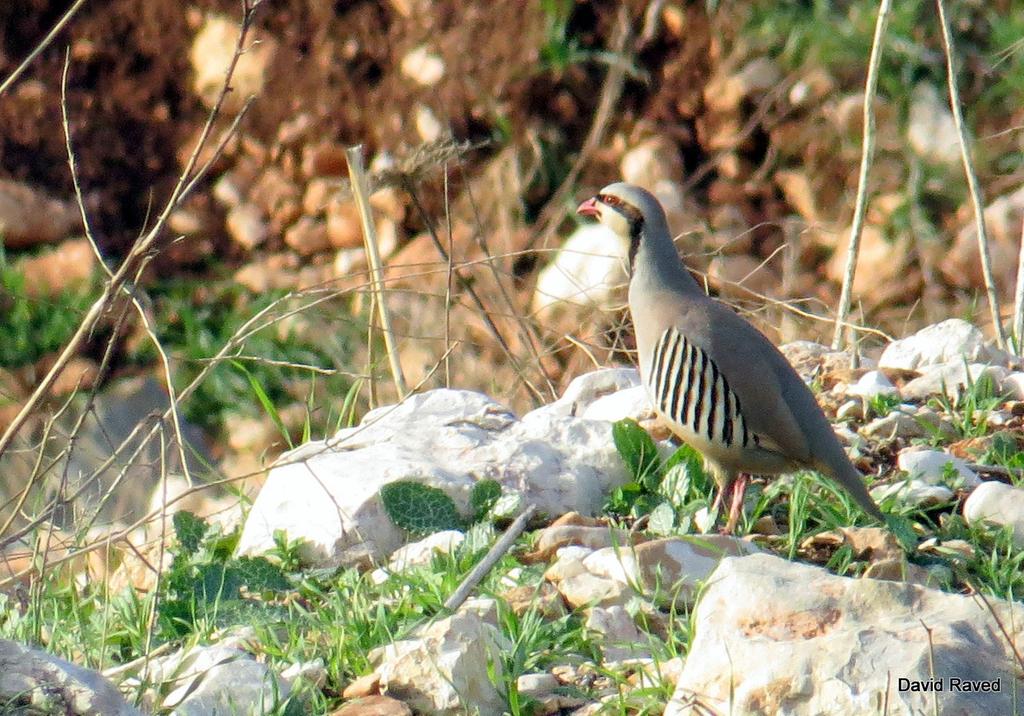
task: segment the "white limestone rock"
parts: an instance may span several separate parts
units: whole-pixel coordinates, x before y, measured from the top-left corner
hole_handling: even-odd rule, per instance
[[[820,569],[765,554],[725,559],[709,580],[695,612],[696,633],[666,716],[708,713],[768,713],[783,716],[839,715],[866,716],[885,712],[891,716],[1012,713],[1016,689],[1015,658],[991,612],[979,600],[912,585],[879,580],[838,577]],[[989,598],[993,609],[1012,639],[1020,639],[1022,623],[1019,605]],[[951,679],[996,682],[999,692],[963,693],[951,687]],[[941,679],[945,690],[927,693],[900,688],[900,678],[919,684],[932,683],[933,677]]]
[[[918,156],[935,164],[956,165],[960,163],[959,135],[948,102],[943,101],[934,85],[928,82],[919,82],[913,89],[907,128],[907,139],[910,146]]]
[[[1009,526],[1013,529],[1014,542],[1017,547],[1024,547],[1024,489],[1013,487],[997,481],[986,481],[971,492],[964,504],[963,511],[965,520],[970,524],[986,522],[999,527]]]
[[[869,399],[881,395],[898,395],[899,391],[883,372],[876,370],[871,370],[862,375],[856,382],[848,386],[844,392],[848,395]]]
[[[161,709],[171,709],[172,716],[202,716],[215,713],[262,714],[277,708],[287,699],[290,692],[290,683],[275,674],[267,665],[256,661],[248,652],[234,645],[239,639],[229,639],[224,642],[208,646],[198,646],[153,660],[144,673],[143,682],[158,686],[163,685],[172,689],[162,700]]]
[[[500,679],[502,672],[502,654],[513,647],[497,630],[474,613],[461,611],[451,616],[431,623],[414,638],[398,641],[370,652],[370,661],[376,663],[382,692],[406,703],[416,712],[450,716],[465,714],[471,709],[482,716],[501,716],[507,703],[489,676],[491,668]]]
[[[981,479],[968,465],[966,461],[942,451],[916,447],[910,447],[901,451],[897,458],[897,467],[910,475],[911,477],[932,485],[944,484],[955,489],[967,488],[972,489],[981,484]],[[951,480],[947,478],[947,470],[951,470],[954,476]]]
[[[588,630],[599,636],[599,644],[606,663],[628,659],[645,658],[650,657],[650,652],[630,613],[623,606],[614,605],[607,607],[594,607],[589,610],[585,625]]]
[[[596,370],[579,376],[573,379],[559,398],[551,403],[534,410],[530,414],[550,413],[562,417],[583,416],[604,398],[611,398],[626,390],[638,387],[642,388],[639,372],[634,368],[626,368],[617,367]],[[604,408],[597,408],[599,412]]]
[[[43,651],[10,640],[0,639],[0,703],[12,710],[4,713],[48,713],[73,714],[81,716],[140,716],[142,712],[129,705],[115,686],[97,672],[72,663]],[[18,704],[26,704],[25,708],[19,709]],[[33,708],[27,708],[29,702]]]
[[[950,502],[954,495],[953,491],[944,485],[935,485],[919,479],[912,478],[885,485],[881,485],[871,489],[870,493],[876,502],[881,502],[895,495],[897,501],[903,504],[921,507],[928,507],[946,504]]]
[[[993,381],[993,385],[998,391],[1004,378],[1008,373],[1007,369],[999,366],[992,366],[981,363],[969,363],[965,365],[963,361],[931,365],[921,369],[923,374],[905,384],[901,393],[903,397],[909,400],[923,400],[932,396],[944,394],[951,398],[963,393],[968,386],[986,377]]]
[[[921,370],[927,366],[953,362],[962,363],[965,358],[970,362],[984,363],[989,361],[993,354],[986,345],[981,331],[969,323],[961,319],[949,319],[925,328],[908,337],[894,341],[885,348],[878,362],[879,368],[894,368],[912,370]]]
[[[752,543],[730,536],[713,534],[680,536],[650,541],[633,546],[615,546],[597,550],[585,557],[581,562],[587,574],[598,579],[615,582],[631,592],[638,585],[643,591],[642,596],[661,604],[692,600],[701,585],[711,574],[725,556],[747,555],[759,552],[759,548]]]
[[[550,411],[535,411],[520,419],[483,394],[468,391],[441,389],[414,395],[399,405],[380,408],[368,413],[360,426],[342,430],[328,440],[311,442],[280,457],[249,513],[238,547],[239,554],[258,554],[274,547],[274,530],[285,530],[291,539],[304,540],[300,553],[307,564],[330,567],[382,561],[402,544],[406,536],[385,514],[377,493],[384,484],[401,479],[415,480],[444,490],[465,513],[472,486],[481,479],[496,479],[508,493],[518,495],[524,504],[533,502],[543,514],[559,515],[572,510],[586,515],[598,513],[608,492],[630,478],[611,438],[610,422],[562,416]]]
[[[582,225],[567,239],[550,264],[540,271],[531,306],[540,318],[573,306],[590,309],[610,310],[614,304],[622,302],[628,278],[626,259],[628,247],[626,241],[603,225],[595,223]]]
[[[1015,371],[1008,374],[1002,379],[1000,387],[1011,399],[1018,400],[1024,400],[1024,372],[1019,371]]]
[[[212,108],[219,98],[228,68],[234,59],[240,30],[237,18],[211,14],[206,17],[194,39],[188,55],[193,72],[193,90],[206,106]],[[272,64],[278,43],[270,33],[262,33],[258,43],[248,42],[243,53],[238,56],[231,79],[231,91],[224,95],[222,107],[225,112],[235,112],[241,109],[251,96],[262,94],[268,68]]]

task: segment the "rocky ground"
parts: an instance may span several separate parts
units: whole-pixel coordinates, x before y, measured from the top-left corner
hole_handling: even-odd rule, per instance
[[[578,377],[559,400],[519,417],[482,393],[439,388],[378,409],[326,441],[312,441],[282,456],[250,508],[206,502],[192,505],[208,522],[184,513],[133,537],[133,546],[88,567],[115,597],[103,610],[160,597],[154,613],[161,647],[104,672],[146,709],[193,715],[246,703],[245,712],[366,714],[827,713],[1012,713],[1020,673],[1017,552],[1024,537],[1024,492],[1019,488],[1024,376],[1019,360],[992,347],[971,324],[950,319],[887,346],[880,356],[851,369],[850,356],[807,341],[783,348],[835,418],[837,430],[885,510],[910,520],[919,544],[908,553],[887,529],[872,524],[840,494],[809,474],[757,484],[748,493],[739,537],[715,534],[707,516],[713,486],[695,463],[674,459],[675,446],[659,443],[665,474],[655,494],[672,509],[608,518],[609,497],[636,479],[630,455],[612,439],[612,423],[631,417],[660,434],[633,368],[604,369]],[[2,657],[19,679],[4,699],[44,698],[75,713],[132,713],[115,688],[98,674],[4,640]],[[468,602],[442,607],[496,536],[528,504],[539,508],[527,534],[490,571]],[[426,533],[450,525],[417,541],[381,489],[408,481],[429,491],[406,505]],[[493,479],[501,492],[480,511],[475,487]],[[154,495],[168,517],[180,508],[172,492]],[[17,609],[5,632],[15,634],[32,619]],[[51,650],[68,639],[44,631]],[[86,642],[91,625],[76,648],[91,654]],[[446,519],[440,493],[455,512]]]

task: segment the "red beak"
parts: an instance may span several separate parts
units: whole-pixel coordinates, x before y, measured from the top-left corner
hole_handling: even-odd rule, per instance
[[[593,197],[586,200],[579,205],[576,211],[577,214],[587,216],[599,217],[600,213],[599,209],[597,205],[596,198]]]

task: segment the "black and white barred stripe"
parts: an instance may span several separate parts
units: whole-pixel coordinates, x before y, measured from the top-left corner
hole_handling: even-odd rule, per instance
[[[659,409],[673,421],[688,428],[709,441],[731,447],[735,444],[745,448],[759,443],[758,437],[750,432],[740,406],[739,399],[729,386],[728,381],[705,351],[691,342],[674,327],[663,332],[653,350],[648,378],[650,391]]]

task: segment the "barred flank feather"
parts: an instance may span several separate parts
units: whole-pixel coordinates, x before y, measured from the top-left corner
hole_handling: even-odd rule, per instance
[[[731,447],[737,439],[744,448],[757,441],[748,428],[737,396],[731,389],[724,375],[704,350],[689,341],[673,326],[664,332],[654,347],[649,374],[650,389],[658,408],[672,420],[713,442]]]

